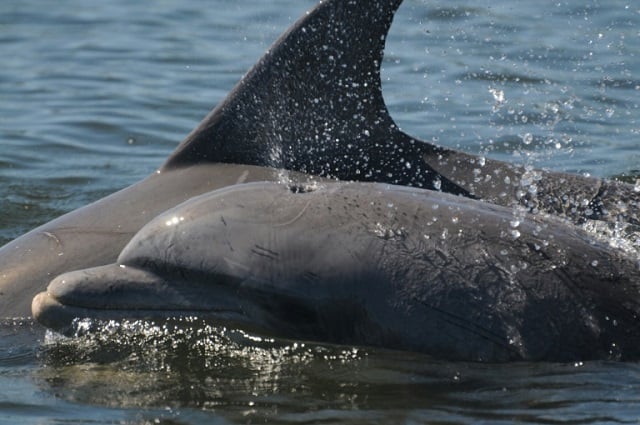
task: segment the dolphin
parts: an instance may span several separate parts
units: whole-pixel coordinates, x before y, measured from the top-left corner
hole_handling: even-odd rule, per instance
[[[318,341],[366,345],[423,352],[441,359],[473,361],[632,359],[640,358],[640,270],[632,259],[595,241],[580,229],[554,217],[530,216],[514,227],[512,209],[449,194],[388,184],[335,182],[310,185],[284,185],[273,181],[230,186],[193,198],[150,221],[130,241],[113,264],[69,272],[55,278],[33,301],[33,316],[45,326],[61,331],[70,330],[75,317],[100,319],[127,318],[157,318],[192,315],[277,336]]]
[[[266,180],[282,180],[283,171],[293,182],[304,182],[312,176],[350,181],[380,182],[448,193],[499,205],[522,205],[530,211],[560,215],[577,224],[588,219],[638,223],[637,195],[631,186],[616,182],[545,171],[534,172],[536,190],[528,190],[531,172],[515,165],[478,157],[421,141],[402,132],[388,113],[382,94],[380,72],[386,36],[401,0],[324,0],[306,14],[280,37],[229,93],[180,144],[155,173],[138,183],[43,225],[0,248],[0,317],[29,316],[32,296],[44,289],[50,280],[61,273],[114,262],[122,249],[138,230],[155,216],[192,197],[232,184]]]

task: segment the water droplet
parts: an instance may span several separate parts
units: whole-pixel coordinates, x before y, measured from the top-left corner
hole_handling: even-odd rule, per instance
[[[180,217],[174,216],[165,222],[166,226],[173,226],[178,224],[183,221],[184,221],[184,217]]]

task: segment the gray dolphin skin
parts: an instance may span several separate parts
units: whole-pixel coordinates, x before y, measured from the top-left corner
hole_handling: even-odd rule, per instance
[[[127,302],[93,300],[75,301],[77,285],[66,286],[57,275],[95,267],[106,267],[104,274],[88,273],[99,280],[114,273],[112,264],[139,249],[128,243],[152,218],[196,196],[219,190],[240,197],[242,184],[261,181],[281,182],[285,173],[287,182],[299,188],[324,179],[360,182],[343,190],[362,190],[362,197],[372,197],[377,188],[366,182],[392,185],[382,195],[403,198],[410,192],[429,199],[434,204],[458,201],[477,220],[468,222],[462,214],[457,225],[487,244],[506,245],[497,235],[511,231],[497,225],[500,218],[517,206],[530,212],[533,221],[549,214],[565,220],[547,219],[554,232],[560,257],[577,258],[581,252],[601,252],[589,269],[588,291],[583,290],[578,266],[565,268],[561,260],[547,262],[570,274],[553,274],[556,283],[562,278],[565,286],[533,280],[520,281],[527,273],[504,274],[499,263],[495,264],[496,285],[542,285],[544,294],[558,293],[557,311],[544,302],[537,311],[534,304],[507,298],[484,304],[488,314],[512,307],[522,322],[507,321],[504,325],[518,328],[493,338],[482,332],[477,333],[495,341],[520,334],[548,331],[550,340],[571,339],[559,326],[543,326],[522,317],[538,318],[545,314],[581,318],[574,326],[592,327],[593,333],[571,343],[562,353],[525,347],[504,351],[484,347],[474,356],[463,350],[450,353],[452,358],[494,359],[571,357],[582,344],[582,357],[606,357],[604,346],[613,341],[628,348],[625,357],[638,353],[623,343],[621,335],[626,331],[629,341],[636,341],[631,317],[638,299],[634,261],[586,242],[574,227],[590,219],[639,225],[637,194],[632,186],[617,182],[525,168],[429,144],[403,133],[391,119],[382,97],[380,72],[386,35],[401,0],[329,0],[321,2],[285,32],[227,96],[186,138],[155,174],[132,186],[46,224],[0,248],[0,317],[29,316],[33,297],[48,287],[49,295],[40,295],[32,302],[35,318],[54,328],[63,327],[72,311],[94,317],[110,312],[121,317],[141,314],[165,303],[165,313],[174,304],[164,291],[174,287],[167,278],[165,286],[158,284],[163,265],[132,271],[144,282],[155,283],[142,289],[134,284],[129,292],[126,283],[135,280],[127,274],[104,287],[127,294]],[[323,340],[355,342],[425,351],[446,357],[446,344],[426,332],[431,325],[419,322],[432,316],[403,314],[396,317],[381,306],[380,314],[398,326],[424,328],[413,345],[406,341],[412,336],[398,334],[396,345],[391,330],[377,342],[358,337],[355,331]],[[439,273],[437,266],[427,270],[411,252],[396,250],[387,261],[398,265],[397,274],[410,273],[411,266],[426,274],[420,290],[417,276],[401,289],[429,293],[430,277]],[[319,255],[324,228],[308,229],[317,234],[306,248],[327,270],[347,265],[346,259]],[[361,228],[352,238],[329,232],[338,245],[359,251],[359,237],[370,238]],[[456,322],[469,306],[462,301],[455,308],[454,295],[433,289],[435,297],[451,297],[451,322]],[[615,329],[597,321],[617,305],[625,306]],[[337,283],[315,279],[312,294],[323,293],[329,298]],[[265,194],[255,193],[257,211],[270,205],[272,185],[265,185]],[[310,206],[325,193],[339,205],[348,206],[335,197],[342,189],[327,192],[323,189],[309,193]],[[461,276],[476,265],[472,253],[458,258]],[[301,324],[293,322],[282,328],[285,335],[314,335],[312,331],[284,332]],[[293,299],[281,308],[306,310],[303,300]],[[373,281],[392,288],[397,281],[379,274]],[[517,246],[532,237],[530,225],[513,243]],[[360,204],[353,212],[352,220],[359,220],[368,207]],[[465,284],[455,280],[451,282],[463,301]],[[476,284],[474,290],[489,296],[496,289]],[[488,236],[477,232],[478,220],[487,222]],[[455,274],[446,254],[441,263],[448,274]],[[544,266],[531,265],[528,273],[542,275]],[[361,322],[343,317],[345,330]],[[533,254],[515,249],[510,255],[520,252],[525,264]],[[407,214],[424,207],[417,201],[417,205],[405,205]],[[298,246],[305,240],[291,235],[287,243]],[[87,294],[99,293],[87,277]],[[572,290],[576,299],[564,309],[564,303]],[[465,333],[451,331],[449,338],[466,338]],[[419,226],[409,219],[406,227],[416,230]],[[448,300],[429,301],[434,307]],[[282,264],[290,268],[305,261]],[[404,302],[418,302],[406,294]],[[268,299],[270,287],[265,287],[263,296]],[[495,247],[485,247],[486,252],[495,253]],[[199,282],[209,273],[203,269]],[[498,329],[483,323],[483,329]],[[537,190],[528,190],[533,181]],[[373,311],[368,305],[360,311]]]
[[[378,183],[323,183],[311,187],[268,182],[231,186],[194,198],[152,220],[130,241],[114,264],[67,273],[53,280],[46,291],[34,298],[33,314],[43,325],[60,330],[70,327],[74,317],[111,318],[172,316],[179,312],[279,336],[418,351],[442,358],[469,361],[566,360],[601,358],[636,358],[640,353],[640,329],[638,325],[640,272],[633,262],[559,219],[530,216],[514,227],[512,209],[437,192]]]

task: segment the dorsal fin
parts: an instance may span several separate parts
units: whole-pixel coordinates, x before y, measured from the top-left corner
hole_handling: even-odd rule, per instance
[[[382,96],[380,71],[386,37],[394,15],[403,0],[330,0],[321,2],[280,37],[257,64],[249,71],[230,93],[177,148],[164,165],[164,169],[205,162],[239,163],[282,168],[344,180],[377,181],[432,188],[435,180],[444,191],[467,194],[464,190],[436,173],[424,162],[424,156],[441,149],[411,138],[400,131],[389,114]]]

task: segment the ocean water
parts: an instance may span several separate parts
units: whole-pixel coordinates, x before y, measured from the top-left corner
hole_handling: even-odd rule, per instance
[[[102,333],[65,340],[48,333],[26,318],[0,322],[0,423],[17,424],[382,423],[637,423],[640,419],[640,365],[633,363],[605,363],[484,365],[438,362],[417,354],[266,339],[234,329],[214,328],[185,320],[167,324],[135,323],[105,324]],[[57,216],[126,186],[153,172],[286,27],[316,3],[310,0],[236,0],[128,2],[121,0],[106,2],[13,0],[0,2],[0,245]],[[403,130],[423,140],[516,163],[625,180],[634,183],[640,179],[640,5],[630,1],[546,1],[538,2],[405,0],[393,22],[383,65],[383,92],[392,115]]]

